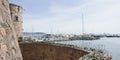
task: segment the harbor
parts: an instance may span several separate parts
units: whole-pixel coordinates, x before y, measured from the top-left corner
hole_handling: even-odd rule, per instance
[[[59,42],[54,42],[57,43],[64,44],[68,44],[82,47],[86,47],[90,48],[91,47],[92,48],[104,50],[106,52],[112,55],[112,60],[119,60],[120,58],[120,51],[119,53],[120,46],[119,48],[120,44],[120,41],[119,43],[120,38],[101,38],[100,40],[96,40],[92,41],[88,40],[90,41],[83,41],[79,40],[73,41],[65,41],[61,42],[63,41]],[[119,42],[116,42],[117,41]]]

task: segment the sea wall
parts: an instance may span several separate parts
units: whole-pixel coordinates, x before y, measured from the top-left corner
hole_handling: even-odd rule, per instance
[[[8,0],[0,0],[0,60],[22,60],[22,56],[19,48],[18,41],[16,35],[15,28],[14,30],[13,20],[11,18],[10,10],[9,6],[10,8]]]
[[[20,45],[21,51],[23,55],[23,60],[77,60],[84,55],[88,54],[89,53],[82,50],[76,49],[73,48],[60,45],[56,45],[44,43],[21,43]]]

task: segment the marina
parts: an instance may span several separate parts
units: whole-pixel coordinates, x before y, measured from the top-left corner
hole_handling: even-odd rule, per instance
[[[120,46],[119,48],[120,44],[120,41],[119,43],[120,38],[101,38],[100,40],[96,40],[90,41],[91,40],[87,41],[89,40],[83,41],[79,40],[73,41],[62,41],[64,42],[60,41],[62,42],[58,41],[60,42],[54,42],[57,43],[64,44],[68,44],[77,46],[82,47],[87,47],[91,48],[89,47],[97,49],[101,49],[108,53],[112,55],[112,60],[119,60],[120,58],[120,51],[119,53]],[[117,43],[117,41],[118,41],[118,42]]]

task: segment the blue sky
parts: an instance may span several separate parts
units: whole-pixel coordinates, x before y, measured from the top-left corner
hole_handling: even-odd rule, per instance
[[[81,23],[82,19],[81,17],[82,13],[84,14],[85,28],[85,33],[120,33],[120,0],[33,0],[8,0],[12,3],[15,3],[22,6],[23,8],[23,21],[24,31],[26,31],[31,32],[32,30],[38,32],[55,33],[74,33],[76,34],[81,33]]]

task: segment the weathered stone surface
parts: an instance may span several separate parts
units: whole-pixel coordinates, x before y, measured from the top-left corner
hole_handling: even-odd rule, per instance
[[[22,40],[23,39],[19,39],[23,37],[23,33],[21,32],[23,32],[22,23],[23,23],[22,18],[22,7],[15,4],[10,3],[12,4],[10,4],[10,8],[11,18],[12,18],[15,31],[17,34],[16,33],[18,40]]]
[[[5,29],[1,27],[0,30],[0,34],[2,37],[6,35],[5,30]]]
[[[12,19],[11,21],[11,17],[10,10],[8,0],[0,0],[0,60],[22,60],[21,52],[20,51],[17,38],[13,23]]]
[[[3,53],[7,52],[7,46],[5,45],[1,45],[1,51],[3,51]]]

